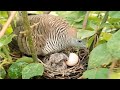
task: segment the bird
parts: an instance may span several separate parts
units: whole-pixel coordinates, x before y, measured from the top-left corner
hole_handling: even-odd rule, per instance
[[[85,47],[81,39],[77,38],[77,32],[76,28],[72,27],[66,20],[59,16],[55,16],[50,14],[39,14],[35,15],[32,15],[28,16],[28,21],[29,19],[30,26],[32,26],[31,30],[32,34],[33,44],[35,48],[37,55],[41,55],[44,56],[49,54],[58,52],[63,50],[67,48],[72,46],[79,47]],[[20,32],[23,32],[24,30],[22,19],[20,19],[16,21],[16,26],[14,31],[12,32],[18,36],[14,37],[15,41],[16,39],[19,48],[22,53],[29,55],[31,55],[31,53],[28,42],[28,36],[26,36]]]

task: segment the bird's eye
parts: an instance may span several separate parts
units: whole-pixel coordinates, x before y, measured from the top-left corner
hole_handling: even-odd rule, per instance
[[[83,41],[79,40],[77,41],[80,43]]]

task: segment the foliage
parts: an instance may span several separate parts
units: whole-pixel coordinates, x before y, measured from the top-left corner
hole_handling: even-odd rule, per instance
[[[86,71],[83,73],[83,77],[85,78],[92,79],[104,79],[108,78],[108,76],[113,79],[116,78],[120,78],[120,71],[112,71],[111,73],[107,73],[110,71],[111,62],[112,63],[117,60],[120,60],[120,30],[119,32],[120,26],[120,11],[109,11],[109,15],[107,21],[103,24],[101,26],[101,23],[105,15],[105,11],[90,11],[85,28],[84,30],[83,27],[83,23],[85,19],[86,11],[53,11],[49,14],[54,14],[61,17],[65,19],[69,22],[71,26],[76,27],[78,31],[77,36],[77,37],[85,40],[87,46],[89,50],[92,44],[94,48],[92,50],[89,55],[88,67]],[[40,63],[32,61],[34,60],[30,57],[25,57],[17,58],[15,61],[14,58],[11,56],[10,55],[11,53],[9,49],[8,44],[13,40],[11,39],[16,36],[13,33],[12,35],[13,30],[10,24],[5,34],[1,39],[0,37],[0,78],[2,79],[6,78],[7,75],[9,77],[7,78],[16,79],[20,78],[23,79],[28,79],[32,78],[36,76],[42,76],[44,72],[44,66]],[[8,18],[7,11],[0,11],[0,25],[4,26]],[[96,38],[98,32],[102,27],[102,32],[100,33],[100,37]],[[42,14],[43,12],[41,11],[35,11],[31,13]],[[6,65],[9,66],[7,70],[5,67]],[[16,17],[14,20],[15,22],[17,18],[17,14]],[[96,42],[93,43],[94,39]],[[10,60],[12,57],[12,61]],[[116,68],[119,69],[119,67]]]
[[[91,52],[89,57],[88,68],[94,68],[102,66],[100,65],[105,65],[109,64],[112,60],[111,54],[108,52],[107,48],[106,43],[102,44],[101,44],[94,48]]]
[[[0,67],[0,79],[4,79],[6,75],[6,72],[4,68],[2,67]]]
[[[12,38],[16,35],[12,34],[10,35],[5,35],[1,38],[0,39],[0,47],[1,47],[8,44],[12,41]]]
[[[32,63],[28,65],[22,70],[22,78],[25,79],[30,79],[32,77],[40,75],[41,77],[44,71],[44,68],[42,64],[38,63]]]
[[[114,58],[120,59],[120,31],[118,31],[115,33],[114,34],[110,40],[108,41],[107,46],[109,51]]]
[[[27,67],[30,68],[29,66],[26,65],[32,65],[32,64],[34,65],[30,67],[33,68],[33,70],[37,71],[36,74],[37,75],[42,75],[42,73],[44,70],[42,65],[38,63],[34,63],[32,58],[28,57],[23,57],[19,58],[16,60],[11,60],[13,61],[9,60],[12,58],[13,59],[10,55],[10,51],[8,47],[8,45],[12,40],[12,38],[16,36],[15,34],[11,34],[13,30],[12,29],[11,24],[10,27],[8,27],[6,32],[4,36],[0,38],[0,79],[4,79],[7,76],[9,77],[7,78],[15,79],[22,78],[22,71],[23,73],[23,78],[27,78],[31,76],[32,77],[31,73],[26,73],[28,74],[24,73],[28,71]],[[3,12],[2,10],[0,13],[0,19],[1,17],[0,23],[2,26],[6,23],[8,16],[6,11]],[[5,65],[10,65],[8,69],[9,70],[7,70],[3,67],[5,67]],[[8,73],[8,75],[7,75],[6,70]],[[34,75],[32,76],[35,76],[35,72]],[[40,69],[40,73],[39,71]]]
[[[33,59],[32,58],[23,56],[24,57],[19,58],[21,59],[16,60],[16,62],[23,61],[27,63],[32,63],[33,61]]]
[[[90,79],[107,79],[108,77],[108,75],[109,69],[105,68],[95,68],[97,69],[86,70],[88,71],[84,72],[83,77]]]
[[[21,61],[17,62],[16,62],[11,65],[8,70],[8,74],[11,79],[15,79],[20,78],[22,74],[22,70],[28,63]]]

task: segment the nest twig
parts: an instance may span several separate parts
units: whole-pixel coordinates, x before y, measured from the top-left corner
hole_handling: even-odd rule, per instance
[[[71,67],[69,66],[66,67],[68,68],[61,70],[56,70],[53,68],[52,68],[44,63],[45,68],[44,75],[43,76],[48,79],[76,79],[80,77],[81,75],[82,77],[82,73],[87,69],[88,55],[88,50],[85,48],[81,49],[77,52],[76,51],[75,49],[71,48],[72,49],[68,52],[70,53],[71,52],[75,52],[78,54],[79,58],[79,62],[75,65]],[[47,56],[44,58],[43,57],[43,61],[48,60],[49,62],[50,56],[51,55]],[[68,55],[68,54],[64,52],[64,53]]]

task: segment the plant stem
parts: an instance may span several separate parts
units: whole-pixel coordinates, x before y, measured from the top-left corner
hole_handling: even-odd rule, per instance
[[[2,49],[3,47],[3,51],[6,55],[9,61],[12,62],[12,58],[9,54],[9,52],[7,48],[7,46],[3,46]]]
[[[34,45],[33,46],[32,34],[29,21],[28,22],[28,18],[27,11],[22,11],[23,23],[24,29],[26,32],[30,32],[28,33],[27,34],[28,38],[28,42],[30,49],[32,57],[35,62],[38,62],[37,56]]]
[[[107,11],[106,10],[105,15],[99,27],[99,28],[96,33],[95,32],[94,38],[90,46],[89,51],[91,52],[93,49],[95,45],[96,47],[96,43],[97,43],[101,33],[103,29],[103,27],[101,28],[102,25],[107,21],[109,13],[109,11]]]
[[[86,29],[88,18],[90,11],[87,11],[83,22],[83,29]]]
[[[103,28],[101,28],[102,25],[107,21],[109,13],[109,11],[107,11],[106,10],[105,15],[100,25],[100,27],[98,31],[97,33],[98,37],[98,39],[101,33]]]

